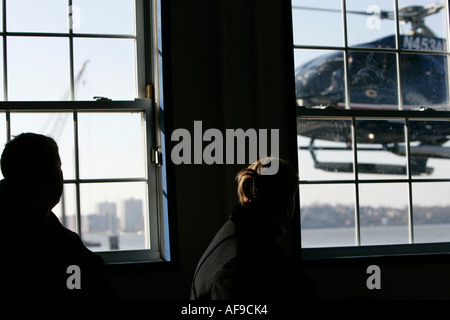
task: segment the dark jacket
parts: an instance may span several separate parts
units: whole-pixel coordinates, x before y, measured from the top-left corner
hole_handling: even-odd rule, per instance
[[[54,214],[50,213],[46,221],[38,216],[27,203],[27,198],[9,190],[6,182],[2,180],[0,184],[0,240],[2,244],[0,267],[2,278],[2,291],[5,298],[22,299],[90,299],[117,298],[106,279],[104,262],[102,258],[85,247],[79,236],[63,226]],[[67,280],[75,273],[67,268],[72,265],[78,266],[81,283],[81,289],[68,289]]]
[[[219,231],[199,261],[192,283],[191,294],[191,299],[202,300],[219,300],[240,299],[263,300],[286,299],[311,299],[315,297],[315,292],[311,285],[294,266],[277,241],[278,237],[283,233],[282,229],[276,226],[267,224],[262,221],[252,212],[237,204],[229,219]]]

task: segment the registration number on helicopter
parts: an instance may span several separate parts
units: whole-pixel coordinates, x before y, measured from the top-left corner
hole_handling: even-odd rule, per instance
[[[444,47],[443,40],[441,39],[431,37],[417,36],[404,36],[403,43],[403,49],[417,50],[444,51]]]

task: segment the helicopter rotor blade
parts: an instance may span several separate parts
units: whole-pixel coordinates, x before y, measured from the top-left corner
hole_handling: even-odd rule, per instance
[[[317,8],[308,7],[298,6],[292,6],[292,9],[309,10],[319,11],[332,12],[341,12],[342,10],[335,9]]]
[[[394,12],[388,11],[380,11],[379,13],[368,11],[360,11],[346,10],[347,13],[364,15],[371,16],[379,14],[380,18],[383,19],[394,19]],[[319,11],[330,12],[338,12],[338,13],[342,12],[342,10],[336,9],[316,8],[299,6],[292,6],[292,9],[309,10]]]
[[[407,22],[416,19],[422,19],[430,15],[437,13],[445,7],[444,3],[433,3],[426,6],[409,6],[398,9],[399,20]],[[373,15],[379,15],[381,19],[386,19],[395,20],[395,13],[392,11],[386,11],[380,10],[379,12],[369,11],[360,11],[346,10],[347,13],[372,16]],[[336,12],[340,13],[343,10],[335,9],[319,8],[299,6],[292,6],[292,9],[309,10],[329,12]]]
[[[444,8],[444,4],[435,3],[425,6],[410,6],[399,9],[399,16],[401,20],[405,20],[408,21],[412,19],[422,19],[430,15],[437,13],[442,9]]]

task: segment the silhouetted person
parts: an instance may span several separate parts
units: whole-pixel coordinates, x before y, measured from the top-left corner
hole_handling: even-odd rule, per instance
[[[236,177],[240,204],[236,205],[229,219],[219,231],[201,258],[194,275],[191,291],[191,299],[205,300],[251,299],[310,299],[315,297],[315,292],[309,282],[303,277],[284,252],[277,240],[285,231],[285,227],[289,224],[294,214],[295,198],[298,188],[298,176],[294,169],[284,160],[267,158],[252,164],[238,173]],[[279,161],[278,173],[271,175],[260,174],[272,165],[271,161]]]
[[[104,275],[104,263],[101,257],[86,248],[77,234],[65,228],[51,210],[59,202],[63,189],[63,176],[57,143],[47,136],[30,133],[24,133],[14,138],[6,144],[1,157],[1,168],[4,178],[0,183],[0,202],[1,272],[3,298],[53,299],[116,298]],[[80,289],[68,289],[77,283],[75,278],[68,279],[78,273],[67,268],[72,265],[79,266]]]

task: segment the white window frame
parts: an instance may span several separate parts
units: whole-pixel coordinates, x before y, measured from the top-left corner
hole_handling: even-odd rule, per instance
[[[81,233],[80,184],[96,183],[146,182],[147,205],[144,209],[144,219],[146,226],[145,242],[148,249],[107,251],[96,252],[109,264],[137,262],[145,262],[166,261],[170,260],[170,250],[165,245],[168,235],[164,227],[167,222],[164,214],[162,184],[163,167],[160,154],[161,144],[159,106],[159,94],[158,90],[159,72],[157,55],[158,45],[157,25],[159,17],[156,12],[159,1],[135,0],[135,9],[136,35],[76,34],[70,28],[68,33],[61,34],[55,33],[8,32],[6,28],[7,11],[3,10],[3,31],[0,34],[3,38],[3,57],[4,101],[0,102],[0,113],[4,113],[6,121],[6,137],[8,142],[11,138],[11,113],[35,113],[39,112],[52,113],[69,113],[73,114],[74,130],[75,162],[75,179],[64,179],[64,184],[74,184],[76,191],[76,224],[77,234]],[[120,112],[141,113],[144,135],[146,172],[144,178],[102,179],[80,179],[79,172],[78,143],[78,114],[87,112],[104,113],[116,113]],[[70,43],[70,101],[8,101],[7,62],[7,40],[8,36],[55,37],[61,37],[68,38]],[[86,38],[136,39],[136,82],[137,86],[136,99],[124,101],[113,101],[107,98],[90,101],[74,101],[73,39],[78,37]],[[2,0],[3,9],[5,9],[6,0]],[[68,6],[71,7],[72,1],[68,0]]]

